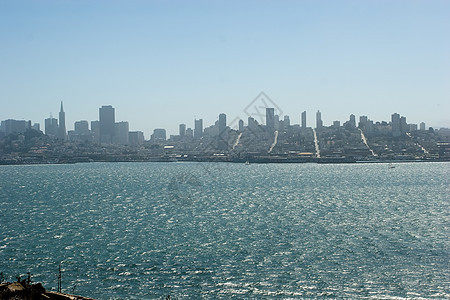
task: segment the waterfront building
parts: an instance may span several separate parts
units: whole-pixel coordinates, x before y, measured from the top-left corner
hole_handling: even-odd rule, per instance
[[[102,106],[99,110],[99,126],[100,142],[109,144],[113,142],[113,139],[115,131],[115,110],[112,106],[108,105],[110,106]]]
[[[59,115],[59,119],[58,134],[58,138],[62,140],[66,140],[67,138],[66,128],[65,123],[65,113],[63,109],[63,103],[61,100],[61,103]]]
[[[307,124],[306,126],[306,111],[303,111],[301,115],[301,126],[302,128],[306,128]]]

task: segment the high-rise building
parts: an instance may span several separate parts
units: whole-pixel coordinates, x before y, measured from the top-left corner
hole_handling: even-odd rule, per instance
[[[24,133],[26,130],[31,128],[31,121],[19,120],[8,119],[8,120],[1,121],[1,132],[6,133],[4,134],[19,133]]]
[[[408,132],[408,125],[406,121],[406,117],[402,116],[401,115],[400,122],[400,130],[402,134],[406,134],[404,133]]]
[[[66,140],[67,139],[67,135],[65,123],[65,113],[63,109],[63,103],[61,100],[61,103],[59,115],[59,119],[58,134],[58,138],[62,140]]]
[[[322,129],[323,125],[323,122],[321,118],[321,112],[318,110],[316,113],[316,129]]]
[[[186,134],[186,124],[180,124],[179,127],[179,133],[180,137],[184,137]]]
[[[284,129],[288,129],[290,126],[290,119],[288,115],[285,115],[284,118]]]
[[[426,129],[426,124],[423,122],[421,122],[419,126],[420,126],[420,131],[425,131]]]
[[[74,130],[76,134],[88,134],[90,133],[89,128],[89,124],[87,120],[79,120],[81,121],[76,121],[74,124]]]
[[[301,126],[302,128],[306,128],[306,111],[303,111],[301,115]]]
[[[52,115],[50,115],[50,117],[46,119],[45,120],[45,134],[51,137],[57,137],[58,131],[58,120],[52,117]]]
[[[96,121],[91,121],[91,131],[94,143],[100,143],[100,123],[97,119]]]
[[[219,135],[221,135],[225,132],[227,124],[226,123],[226,114],[222,113],[219,116],[219,120],[218,125]]]
[[[275,128],[274,108],[266,108],[266,128],[268,131],[269,132],[273,132]]]
[[[195,119],[194,126],[194,138],[196,139],[200,139],[202,137],[203,133],[203,120],[201,119]]]
[[[350,127],[353,129],[354,128],[356,128],[356,118],[354,114],[351,114],[349,120]]]
[[[114,143],[122,145],[127,145],[129,141],[129,123],[125,121],[121,121],[123,122],[119,122],[115,123],[115,130],[113,140]]]
[[[139,131],[131,131],[133,132],[129,132],[128,137],[129,135],[129,144],[133,146],[137,146],[142,144],[144,141],[144,136],[143,132]]]
[[[400,120],[400,115],[397,113],[395,113],[391,115],[391,119],[392,135],[395,137],[397,137],[401,135]]]
[[[166,139],[166,130],[161,128],[156,128],[158,129],[154,129],[151,139],[154,141],[165,141]]]
[[[244,122],[241,118],[238,123],[239,125],[238,124],[239,128],[238,126],[240,132],[242,132],[244,129]]]
[[[186,137],[190,139],[194,138],[193,137],[193,132],[192,128],[187,128],[186,131]]]
[[[38,131],[40,131],[40,124],[38,123],[34,123],[31,127],[31,129]]]
[[[115,131],[115,109],[111,106],[103,106],[99,108],[100,142],[103,143],[112,143]]]

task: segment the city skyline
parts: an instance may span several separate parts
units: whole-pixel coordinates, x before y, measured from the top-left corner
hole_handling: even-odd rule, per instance
[[[66,113],[66,128],[71,129],[76,120],[96,120],[98,106],[111,105],[117,109],[116,120],[130,120],[130,130],[144,131],[148,138],[153,128],[166,128],[169,134],[177,134],[179,122],[193,128],[192,120],[202,118],[205,124],[212,124],[220,112],[227,114],[229,122],[238,117],[246,120],[244,109],[261,91],[266,92],[280,108],[290,116],[291,123],[300,123],[300,113],[306,110],[308,127],[314,125],[314,112],[321,110],[324,126],[336,120],[346,120],[349,114],[367,115],[374,120],[387,120],[394,111],[406,116],[411,123],[424,122],[433,128],[450,127],[450,93],[450,41],[444,38],[450,25],[450,2],[437,0],[408,2],[376,1],[338,1],[287,1],[282,3],[266,1],[194,2],[96,2],[76,1],[56,2],[4,1],[0,2],[0,37],[4,46],[0,50],[1,64],[0,119],[30,119],[43,125],[43,118],[58,114],[56,104],[63,100]]]
[[[269,128],[269,131],[274,131],[279,122],[284,122],[284,126],[299,126],[300,129],[306,127],[320,129],[323,127],[328,127],[345,126],[349,121],[354,128],[358,122],[356,118],[366,121],[370,120],[372,124],[385,122],[392,125],[392,130],[397,132],[400,120],[406,125],[415,125],[417,129],[424,130],[432,127],[422,121],[417,123],[407,121],[407,117],[394,112],[387,119],[379,120],[372,119],[369,115],[365,114],[356,117],[354,114],[349,114],[347,119],[339,120],[334,120],[329,124],[324,124],[321,111],[317,110],[313,118],[307,118],[307,111],[301,111],[298,122],[294,121],[292,123],[290,115],[277,110],[280,108],[266,107],[259,107],[260,111],[252,112],[246,111],[247,118],[237,118],[231,119],[231,123],[227,123],[227,114],[222,112],[217,114],[215,122],[205,123],[203,118],[194,118],[192,126],[188,124],[179,122],[177,125],[177,131],[173,133],[168,131],[167,128],[161,127],[150,128],[148,134],[141,130],[130,130],[130,120],[121,120],[116,123],[116,109],[111,105],[102,105],[98,110],[98,117],[94,120],[90,120],[80,119],[75,121],[71,130],[67,125],[65,119],[65,113],[62,100],[60,106],[59,119],[54,118],[52,115],[44,120],[43,126],[38,122],[31,120],[18,120],[11,118],[6,119],[1,122],[9,120],[15,121],[24,122],[23,126],[29,123],[30,128],[40,130],[46,134],[63,140],[67,139],[70,132],[81,134],[89,133],[94,135],[94,140],[100,143],[109,143],[128,144],[128,132],[134,132],[133,134],[141,132],[147,140],[153,139],[153,135],[156,134],[161,138],[161,132],[164,131],[164,140],[168,139],[172,136],[184,136],[189,129],[192,133],[192,136],[197,139],[203,136],[205,129],[216,126],[220,135],[228,127],[232,129],[242,131],[242,128],[249,126],[250,118],[259,125]],[[262,100],[257,97],[252,104],[254,106],[258,104],[256,100]],[[268,97],[263,92],[261,97]],[[449,127],[440,127],[434,129],[445,128]],[[266,102],[267,98],[261,101]],[[312,126],[308,125],[313,122]],[[5,130],[0,127],[3,132]]]

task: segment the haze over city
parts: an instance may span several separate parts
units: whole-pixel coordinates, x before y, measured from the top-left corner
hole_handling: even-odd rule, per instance
[[[0,98],[1,104],[0,119],[23,119],[42,124],[50,114],[57,117],[60,101],[64,102],[67,129],[71,130],[76,120],[97,120],[99,106],[112,104],[116,109],[116,121],[130,121],[130,130],[142,130],[147,138],[154,128],[166,128],[169,134],[175,134],[181,122],[193,127],[194,118],[202,118],[206,124],[213,124],[219,113],[226,113],[230,121],[236,117],[247,118],[243,110],[263,90],[291,119],[292,123],[300,123],[301,111],[308,111],[308,126],[314,126],[314,113],[320,109],[324,124],[329,125],[335,120],[347,120],[349,114],[364,115],[375,121],[388,120],[394,111],[406,116],[411,124],[423,122],[432,127],[450,127],[450,41],[446,36],[450,26],[450,2],[446,1],[238,1],[227,2],[137,1],[66,1],[62,2],[2,1],[0,5],[0,70]]]

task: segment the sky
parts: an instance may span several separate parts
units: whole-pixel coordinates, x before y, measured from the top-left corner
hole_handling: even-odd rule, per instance
[[[166,128],[169,134],[177,134],[180,122],[193,127],[195,118],[202,118],[205,126],[213,124],[221,113],[226,113],[229,123],[236,118],[247,119],[251,105],[263,106],[256,97],[263,91],[279,109],[281,115],[289,115],[292,123],[300,123],[300,113],[306,110],[308,126],[314,126],[316,110],[321,110],[324,125],[331,125],[334,120],[347,121],[350,114],[367,116],[374,121],[389,121],[393,112],[406,116],[408,123],[425,123],[436,128],[450,126],[450,1],[424,0],[311,1],[299,0],[163,1],[116,0],[108,1],[62,0],[0,0],[0,120],[23,119],[42,124],[51,112],[57,119],[61,100],[66,113],[66,129],[71,130],[76,120],[98,120],[98,109],[103,105],[112,105],[116,112],[116,121],[128,121],[131,129],[143,131],[147,139],[154,128]]]

